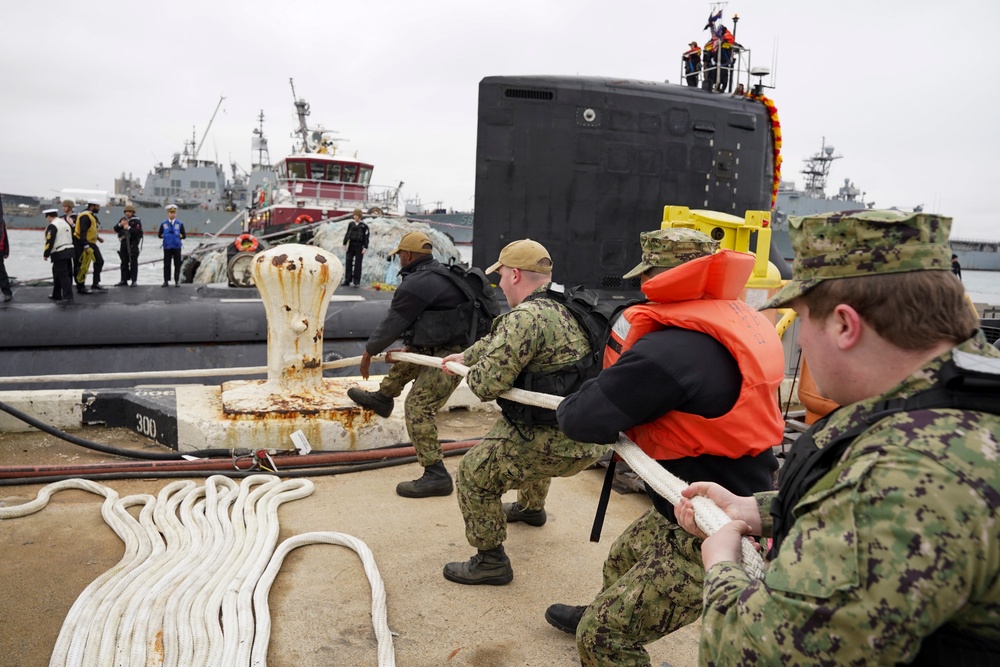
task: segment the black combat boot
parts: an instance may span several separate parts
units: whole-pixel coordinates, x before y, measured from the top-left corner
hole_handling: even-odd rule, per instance
[[[453,490],[453,481],[441,460],[423,469],[423,475],[418,479],[411,481],[398,483],[396,490],[397,494],[404,497],[415,498],[450,495]]]
[[[503,503],[503,509],[507,523],[523,522],[531,526],[539,527],[544,525],[547,519],[546,513],[544,509],[534,510],[527,510],[517,502],[512,503]]]
[[[573,606],[561,604],[554,604],[547,609],[544,615],[547,622],[553,626],[565,632],[575,635],[578,626],[584,613],[587,608],[585,605],[577,606]]]
[[[443,571],[444,576],[447,580],[468,585],[504,585],[513,580],[513,571],[502,544],[488,551],[479,550],[477,554],[467,561],[461,562],[454,562],[446,564]]]
[[[394,405],[394,399],[377,392],[366,391],[358,388],[350,388],[347,393],[349,398],[357,404],[364,408],[372,410],[378,415],[384,418],[388,418],[392,413]]]

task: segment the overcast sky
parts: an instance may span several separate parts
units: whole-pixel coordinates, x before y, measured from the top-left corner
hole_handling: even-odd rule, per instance
[[[465,211],[473,205],[478,82],[488,75],[573,74],[679,82],[681,54],[690,40],[705,41],[709,2],[666,0],[512,0],[484,3],[456,0],[281,1],[175,0],[168,2],[40,0],[12,3],[4,11],[0,111],[0,192],[49,196],[64,188],[113,189],[113,179],[124,171],[142,179],[157,161],[167,162],[194,133],[200,141],[220,96],[226,96],[199,155],[250,168],[252,131],[262,109],[273,162],[291,149],[295,117],[289,77],[313,109],[309,121],[339,131],[345,149],[376,165],[372,183],[390,185],[405,181],[404,195]],[[783,132],[784,177],[802,185],[802,160],[820,149],[823,138],[844,157],[833,164],[828,193],[850,178],[879,207],[919,205],[955,218],[953,236],[1000,238],[995,212],[1000,142],[995,30],[1000,18],[1000,2],[942,0],[755,0],[725,4],[723,21],[732,29],[734,12],[740,16],[735,38],[750,50],[754,65],[777,65],[770,95],[777,105]]]

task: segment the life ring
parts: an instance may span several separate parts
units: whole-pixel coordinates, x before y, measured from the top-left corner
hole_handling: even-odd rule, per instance
[[[259,242],[257,238],[250,234],[244,233],[235,238],[234,245],[238,252],[256,252],[259,246]]]
[[[306,224],[314,222],[313,218],[307,214],[303,214],[298,216],[295,220],[295,224]]]
[[[374,216],[381,217],[384,215],[383,211],[381,208],[377,207],[373,207],[369,209],[369,214]]]

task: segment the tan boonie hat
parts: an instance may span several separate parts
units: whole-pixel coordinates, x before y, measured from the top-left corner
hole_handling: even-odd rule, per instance
[[[486,275],[495,272],[502,266],[540,273],[552,273],[551,257],[545,247],[535,241],[528,239],[511,242],[501,250],[498,261],[486,270]]]
[[[783,307],[797,297],[803,295],[824,280],[829,279],[930,270],[951,271],[951,251],[948,241],[952,220],[948,217],[924,213],[914,213],[891,210],[864,210],[837,212],[805,217],[790,217],[789,232],[795,254],[792,279],[759,309]]]
[[[427,254],[433,252],[433,246],[427,235],[418,231],[414,231],[406,234],[401,238],[396,249],[389,253],[389,258],[404,250],[406,251]]]
[[[363,215],[363,211],[359,208],[355,208],[352,213],[352,215],[362,216]]]
[[[126,205],[123,210],[123,212],[128,212],[130,211],[134,213],[136,212],[136,210],[134,206],[130,204],[131,205]]]
[[[668,228],[640,233],[641,262],[622,278],[627,279],[637,276],[652,268],[672,268],[690,260],[713,254],[719,244],[705,233],[689,228]]]
[[[66,199],[61,202],[62,207],[63,206],[68,206],[72,208],[76,205],[74,200]]]

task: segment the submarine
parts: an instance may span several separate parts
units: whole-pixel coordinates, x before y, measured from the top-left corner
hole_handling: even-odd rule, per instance
[[[591,76],[487,76],[479,84],[472,263],[480,268],[492,264],[505,244],[520,238],[532,238],[550,249],[558,283],[587,286],[604,295],[639,295],[638,279],[620,278],[639,261],[639,232],[659,228],[665,204],[743,215],[749,210],[771,210],[775,170],[775,133],[770,110],[757,99],[661,82]],[[195,383],[219,384],[231,378],[225,372],[228,367],[266,366],[267,328],[263,306],[254,287],[187,283],[178,287],[136,286],[78,300],[75,306],[56,305],[47,299],[51,287],[20,287],[15,301],[0,305],[0,353],[4,359],[0,390],[66,388],[65,381],[21,383],[4,381],[4,377],[71,375],[73,388],[135,386],[136,380],[85,379],[91,374],[218,368],[218,374],[196,378]],[[338,290],[328,308],[324,330],[324,361],[356,356],[387,311],[392,292],[366,286]],[[778,253],[771,250],[770,259],[786,278],[791,274]],[[327,374],[356,375],[356,369],[341,369]]]

